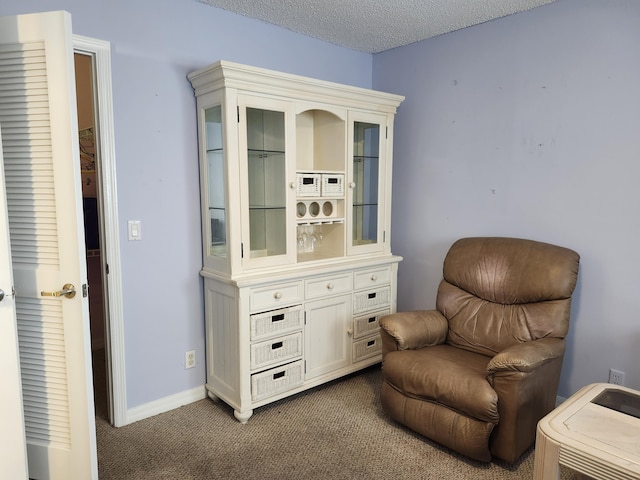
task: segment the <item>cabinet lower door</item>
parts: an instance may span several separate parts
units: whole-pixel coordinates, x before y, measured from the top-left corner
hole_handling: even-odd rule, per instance
[[[306,317],[305,338],[306,380],[335,371],[349,364],[349,355],[350,338],[348,330],[350,324],[351,304],[351,295],[346,295],[307,303],[305,311]]]

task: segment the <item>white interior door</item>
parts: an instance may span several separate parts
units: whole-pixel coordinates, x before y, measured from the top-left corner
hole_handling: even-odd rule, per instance
[[[27,479],[27,461],[25,431],[24,425],[19,361],[15,303],[12,293],[13,279],[11,268],[5,268],[11,265],[11,257],[8,228],[8,217],[4,179],[2,150],[0,147],[0,266],[0,334],[0,383],[4,392],[0,397],[0,425],[2,425],[2,435],[0,439],[0,478],[13,479]]]
[[[65,11],[0,18],[0,111],[11,250],[16,293],[15,297],[29,474],[33,479],[97,479],[97,461],[91,368],[88,300],[83,291],[87,281],[82,213],[71,18]],[[44,296],[64,291],[67,284],[74,285],[76,296]]]

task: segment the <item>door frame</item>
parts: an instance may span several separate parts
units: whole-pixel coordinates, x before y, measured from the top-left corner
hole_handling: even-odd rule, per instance
[[[109,417],[111,424],[116,427],[127,425],[125,355],[122,286],[116,180],[114,122],[112,95],[112,80],[109,42],[73,34],[73,52],[93,57],[95,117],[98,124],[96,142],[100,155],[96,168],[99,188],[99,209],[102,223],[101,234],[102,261],[108,264],[104,293],[108,307],[105,318],[105,350],[107,373]],[[87,360],[87,365],[91,364],[91,356]],[[103,262],[103,274],[106,269]]]

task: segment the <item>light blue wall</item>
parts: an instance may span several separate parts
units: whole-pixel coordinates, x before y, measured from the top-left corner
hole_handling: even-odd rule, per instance
[[[499,235],[526,237],[571,247],[581,254],[581,267],[559,394],[566,397],[587,383],[607,381],[609,367],[627,372],[627,385],[640,389],[640,302],[638,272],[640,264],[640,38],[640,2],[633,0],[561,0],[549,5],[374,56],[374,88],[407,96],[396,119],[392,249],[406,258],[399,268],[399,309],[432,308],[442,272],[442,260],[450,244],[460,236]]]
[[[186,76],[188,72],[222,59],[364,87],[371,87],[372,56],[342,48],[263,23],[207,6],[192,0],[22,0],[0,3],[0,16],[65,9],[72,14],[74,33],[107,41],[111,43],[115,126],[117,183],[121,240],[126,368],[127,407],[131,408],[202,385],[205,381],[204,361],[205,355],[202,287],[199,271],[201,264],[199,190],[195,98]],[[142,224],[142,242],[127,242],[127,220],[140,220]],[[184,370],[185,351],[196,349],[197,368]]]

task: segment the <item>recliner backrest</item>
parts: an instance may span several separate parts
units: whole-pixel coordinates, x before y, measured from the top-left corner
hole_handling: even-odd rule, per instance
[[[443,278],[438,291],[436,307],[450,321],[447,343],[464,349],[491,356],[514,344],[545,337],[565,338],[569,325],[571,299],[578,277],[579,254],[570,249],[536,241],[512,238],[485,237],[460,239],[453,244],[444,261]]]

